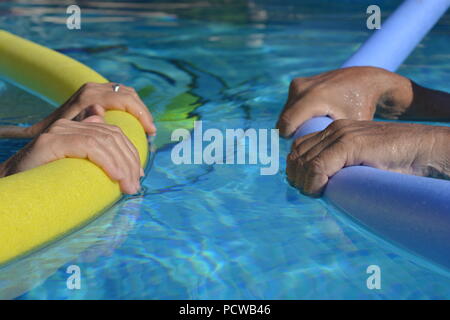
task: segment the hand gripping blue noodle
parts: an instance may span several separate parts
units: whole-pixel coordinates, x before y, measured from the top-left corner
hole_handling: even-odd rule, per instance
[[[330,179],[324,193],[324,198],[370,229],[406,248],[449,268],[450,266],[450,181],[390,172],[363,166],[351,166],[341,170]],[[450,6],[450,0],[406,0],[359,49],[342,67],[359,66],[373,66],[395,71]],[[317,117],[308,121],[296,131],[294,138],[325,129],[333,121],[328,117]]]

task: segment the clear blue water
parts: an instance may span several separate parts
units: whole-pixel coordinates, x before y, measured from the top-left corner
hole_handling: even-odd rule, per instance
[[[22,299],[367,299],[450,299],[450,279],[446,273],[423,260],[386,242],[352,222],[342,213],[321,201],[300,195],[286,183],[284,172],[285,155],[289,149],[289,141],[282,141],[280,148],[280,173],[273,176],[260,176],[258,165],[203,165],[175,166],[170,159],[170,145],[158,149],[151,169],[144,181],[145,195],[123,201],[81,230],[0,271],[0,279],[9,279],[8,288]],[[160,113],[172,98],[184,92],[197,97],[200,105],[195,112],[209,128],[272,128],[286,97],[289,81],[296,76],[310,75],[338,67],[370,33],[365,27],[365,9],[372,1],[232,1],[225,6],[202,2],[166,2],[100,2],[83,8],[82,31],[68,31],[65,27],[65,8],[57,1],[0,2],[0,27],[63,52],[85,63],[110,79],[141,89],[151,85],[158,89],[144,100],[155,114]],[[450,18],[448,14],[418,48],[399,71],[426,86],[449,91],[450,59]],[[48,113],[52,106],[4,82],[0,82],[0,124],[33,123]],[[382,272],[382,290],[368,290],[366,268],[373,264],[380,265]],[[82,274],[82,290],[66,289],[67,267],[74,264],[80,266]],[[20,147],[25,141],[4,140],[0,144],[0,155],[3,160]],[[389,5],[382,1],[383,14],[387,14],[398,1],[391,1]]]

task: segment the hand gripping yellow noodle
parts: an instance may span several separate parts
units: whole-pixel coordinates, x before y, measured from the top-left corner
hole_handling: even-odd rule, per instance
[[[121,195],[118,183],[113,181],[96,165],[85,159],[67,159],[60,160],[17,174],[0,179],[0,265],[8,262],[84,225],[119,199]],[[85,82],[108,82],[105,78],[86,66],[64,55],[4,31],[0,30],[0,76],[7,78],[57,104],[64,102]],[[146,163],[148,155],[148,144],[144,130],[138,120],[128,113],[119,111],[108,111],[105,115],[105,122],[119,126],[139,151],[142,166]]]

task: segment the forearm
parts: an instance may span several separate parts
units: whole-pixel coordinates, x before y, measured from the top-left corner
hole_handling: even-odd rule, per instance
[[[446,179],[450,179],[450,127],[433,127],[433,137],[431,140],[430,159],[428,162],[428,176],[437,178]]]
[[[373,68],[366,71],[370,76],[370,80],[367,85],[367,91],[375,97],[376,109],[376,115],[382,118],[407,120],[438,121],[450,121],[450,94],[442,91],[426,88],[403,76],[381,69]]]
[[[9,175],[8,172],[9,171],[8,168],[8,164],[10,161],[10,159],[7,160],[2,163],[0,163],[0,178],[1,178],[5,177]]]
[[[32,138],[33,135],[30,131],[29,127],[9,126],[0,126],[0,138]]]
[[[445,92],[426,88],[413,83],[412,82],[413,99],[410,106],[400,118],[401,119],[409,120],[450,121],[450,94]]]
[[[5,175],[5,163],[0,163],[0,178],[4,177]]]
[[[0,138],[31,138],[34,136],[29,129],[31,127],[7,126],[0,126]],[[15,154],[11,157],[2,163],[0,163],[0,178],[5,177],[14,173],[12,169],[15,166],[10,165],[17,159],[21,157],[24,152],[24,148]]]
[[[0,178],[2,178],[12,174],[10,167],[11,167],[11,164],[17,156],[17,153],[2,163],[0,163]],[[20,152],[21,151],[17,152],[20,153]]]

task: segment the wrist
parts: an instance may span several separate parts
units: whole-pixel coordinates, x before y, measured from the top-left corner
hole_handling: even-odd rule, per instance
[[[27,152],[26,146],[25,148],[20,150],[5,161],[4,162],[0,164],[0,177],[5,177],[22,171],[24,170],[19,167],[21,167],[21,163],[23,159]]]
[[[32,136],[31,127],[10,126],[0,126],[0,138],[31,138]]]
[[[413,83],[414,100],[413,100],[410,108],[404,118],[414,120],[450,120],[450,94],[442,91],[430,89],[423,87]]]
[[[376,107],[376,115],[388,119],[398,119],[403,117],[409,110],[414,99],[414,92],[413,88],[414,84],[410,79],[395,73],[381,69],[380,69],[377,81],[375,101]]]
[[[6,176],[6,161],[2,163],[0,163],[0,178],[2,178]]]
[[[6,177],[15,173],[13,169],[15,161],[15,155],[14,155],[8,159],[1,164],[0,165],[0,178]]]
[[[436,126],[431,129],[431,141],[428,159],[428,176],[433,177],[444,179],[450,179],[450,127],[440,127]]]

